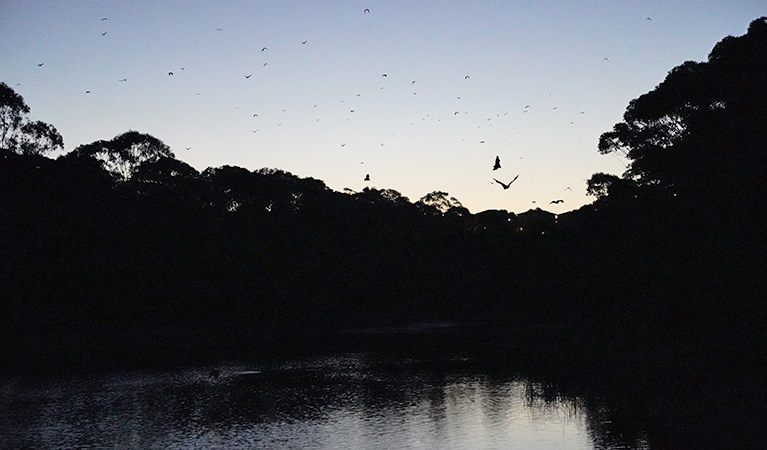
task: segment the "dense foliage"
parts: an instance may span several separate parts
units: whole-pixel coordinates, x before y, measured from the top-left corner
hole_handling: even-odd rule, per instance
[[[624,177],[646,188],[653,188],[659,202],[674,201],[688,205],[691,212],[733,218],[735,222],[749,221],[759,223],[766,219],[762,209],[753,208],[764,198],[766,192],[763,181],[767,164],[767,128],[765,121],[767,114],[767,17],[752,21],[745,36],[727,37],[716,45],[705,62],[686,62],[670,71],[664,81],[651,91],[630,102],[621,122],[615,125],[613,130],[602,135],[599,142],[599,152],[604,153],[617,152],[629,157],[630,163]]]
[[[30,110],[23,98],[4,82],[0,82],[0,150],[12,151],[17,153],[31,155],[41,155],[57,149],[63,148],[63,139],[52,125],[39,121],[31,121],[26,117]]]

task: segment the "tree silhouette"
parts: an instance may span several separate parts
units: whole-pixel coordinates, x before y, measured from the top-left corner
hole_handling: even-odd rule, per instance
[[[634,180],[603,173],[596,173],[587,181],[587,195],[595,196],[598,200],[608,196],[626,198],[632,193],[636,185]]]
[[[133,177],[138,181],[157,183],[174,186],[178,180],[182,180],[199,177],[199,172],[192,167],[185,163],[176,159],[166,156],[161,156],[159,158],[140,164],[133,173]]]
[[[654,187],[668,197],[678,197],[698,208],[722,207],[736,199],[739,204],[761,201],[765,192],[763,180],[767,170],[767,127],[763,126],[767,113],[767,61],[764,51],[767,46],[767,16],[752,21],[745,36],[727,37],[716,45],[705,62],[686,62],[670,71],[665,80],[653,90],[630,102],[624,115],[624,120],[599,138],[599,153],[619,152],[631,161],[623,177],[633,179],[641,187]],[[595,179],[589,186],[604,184]]]
[[[0,82],[0,149],[7,150],[26,155],[42,155],[63,148],[63,139],[56,129],[52,125],[39,121],[30,121],[26,116],[30,110],[24,99],[4,82]]]
[[[79,146],[65,156],[69,158],[93,158],[100,161],[103,167],[121,181],[129,180],[142,163],[155,161],[162,157],[174,158],[174,154],[167,145],[160,140],[150,135],[131,130],[119,135],[108,141],[100,140],[92,143]]]
[[[459,208],[456,212],[457,215],[461,215],[465,212],[461,209],[463,206],[459,200],[442,191],[434,191],[429,193],[420,199],[419,200],[416,205],[422,209],[428,211],[429,209],[438,211],[436,213],[441,215],[446,213],[453,208]]]
[[[127,184],[126,189],[129,193],[125,196],[140,196],[146,203],[150,203],[155,210],[150,214],[159,215],[173,215],[188,216],[194,211],[202,211],[205,200],[209,197],[210,188],[197,170],[183,162],[167,156],[162,156],[155,160],[144,162],[138,166]]]

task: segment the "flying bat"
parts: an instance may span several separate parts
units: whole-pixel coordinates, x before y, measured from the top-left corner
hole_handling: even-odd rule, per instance
[[[507,184],[504,183],[494,178],[495,183],[496,182],[502,186],[504,190],[508,189],[513,182],[520,176],[518,174],[516,177]]]

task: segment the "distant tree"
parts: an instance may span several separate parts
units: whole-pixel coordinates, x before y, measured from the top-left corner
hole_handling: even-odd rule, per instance
[[[292,215],[311,209],[314,203],[329,190],[323,181],[312,178],[300,178],[286,171],[270,168],[264,168],[253,171],[235,166],[224,166],[216,168],[208,168],[200,175],[210,183],[212,197],[208,206],[225,211],[253,214]]]
[[[469,210],[464,211],[463,205],[455,197],[449,196],[448,193],[440,191],[434,191],[429,193],[420,199],[419,200],[416,205],[426,210],[430,209],[438,211],[439,214],[444,214],[454,208],[459,208],[454,211],[455,215],[465,215],[463,214]]]
[[[207,205],[221,212],[227,211],[231,212],[257,209],[271,212],[273,207],[272,194],[261,183],[264,177],[241,167],[227,165],[215,168],[210,167],[203,171],[202,177],[211,184],[211,197]]]
[[[133,193],[159,198],[170,203],[179,203],[196,208],[202,207],[208,194],[207,184],[201,177],[199,172],[187,164],[171,157],[163,156],[155,160],[144,162],[137,167],[129,181],[127,188]]]
[[[352,194],[355,199],[363,201],[372,204],[397,206],[408,205],[410,204],[409,199],[396,190],[390,189],[378,189],[365,187],[361,192],[356,192]]]
[[[163,157],[174,158],[174,154],[167,145],[160,140],[148,134],[140,133],[136,131],[128,131],[108,141],[100,140],[92,143],[79,146],[65,156],[69,158],[93,158],[101,162],[102,166],[119,180],[124,181],[131,178],[139,166],[147,162],[153,162]]]
[[[453,206],[444,212],[445,216],[454,217],[468,217],[471,215],[470,211],[466,208],[462,206]]]
[[[587,194],[601,199],[609,195],[625,198],[636,188],[636,184],[633,180],[619,177],[614,175],[602,173],[596,173],[587,181]]]
[[[189,165],[183,162],[168,156],[161,156],[159,158],[145,162],[139,165],[134,172],[132,178],[136,181],[165,184],[171,186],[175,185],[179,180],[183,180],[200,177],[200,175],[198,171]]]
[[[665,80],[653,90],[630,102],[621,122],[600,137],[599,152],[605,154],[616,152],[626,156],[630,162],[624,177],[632,179],[640,186],[656,186],[656,191],[679,197],[698,205],[745,203],[761,202],[765,193],[764,178],[767,173],[767,63],[767,16],[752,21],[745,36],[726,37],[716,45],[705,62],[686,62],[670,71]],[[599,196],[607,186],[616,185],[616,180],[608,180],[599,174],[590,184],[590,192]]]
[[[42,155],[63,148],[63,138],[52,125],[39,121],[31,121],[26,117],[30,110],[24,99],[4,82],[0,82],[0,149],[7,150],[20,154],[29,155]]]
[[[252,172],[260,175],[271,176],[282,179],[287,180],[293,180],[297,178],[294,174],[280,169],[275,168],[263,167]]]
[[[305,178],[300,178],[289,172],[273,168],[262,168],[253,172],[263,180],[263,184],[269,187],[270,191],[275,198],[282,195],[287,195],[292,212],[304,211],[311,207],[311,203],[317,202],[319,198],[324,196],[329,189],[322,180],[309,177]]]
[[[516,220],[516,214],[503,210],[486,210],[481,212],[477,213],[472,216],[472,229],[477,230],[503,230],[508,229],[513,226]]]
[[[380,191],[381,196],[386,199],[391,203],[396,205],[400,205],[409,204],[410,202],[408,198],[397,191],[393,189],[384,189]]]

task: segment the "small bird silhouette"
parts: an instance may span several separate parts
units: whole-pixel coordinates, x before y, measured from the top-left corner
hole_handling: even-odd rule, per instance
[[[101,35],[104,36],[108,33],[106,32],[102,32]]]
[[[86,90],[85,93],[89,94],[92,92],[90,90]]]
[[[259,117],[257,113],[255,113],[254,112],[253,117]]]
[[[370,181],[370,175],[368,174],[367,173],[364,179],[364,181]]]
[[[248,74],[250,75],[244,75],[246,79],[247,79],[251,78],[252,74]]]
[[[261,52],[265,51],[269,49],[267,47],[263,47],[261,51],[263,51]]]
[[[170,76],[173,76],[175,74],[172,72],[168,72],[169,77]]]
[[[381,75],[383,76],[381,77],[387,77],[389,76],[385,73]]]
[[[571,192],[573,191],[571,187],[570,188],[569,186],[565,188],[565,191],[570,190]]]
[[[123,79],[118,80],[118,82],[127,82],[127,78],[123,78]]]
[[[366,13],[370,13],[370,9],[366,8],[365,8],[363,12]]]
[[[467,75],[466,74],[465,79],[469,79],[471,78]]]
[[[44,65],[44,63],[38,63],[37,66],[40,67]]]
[[[110,20],[106,17],[105,17],[100,20],[103,21]]]
[[[309,41],[306,40],[301,41],[302,44],[305,44]]]
[[[520,176],[518,175],[508,183],[506,184],[494,178],[494,181],[501,185],[502,186],[504,190],[508,189],[513,182]]]
[[[552,204],[557,204],[564,203],[564,200],[560,199],[556,199],[558,200],[553,200],[549,203]]]
[[[501,168],[500,160],[499,156],[496,156],[495,162],[493,168],[493,170],[496,170]]]

